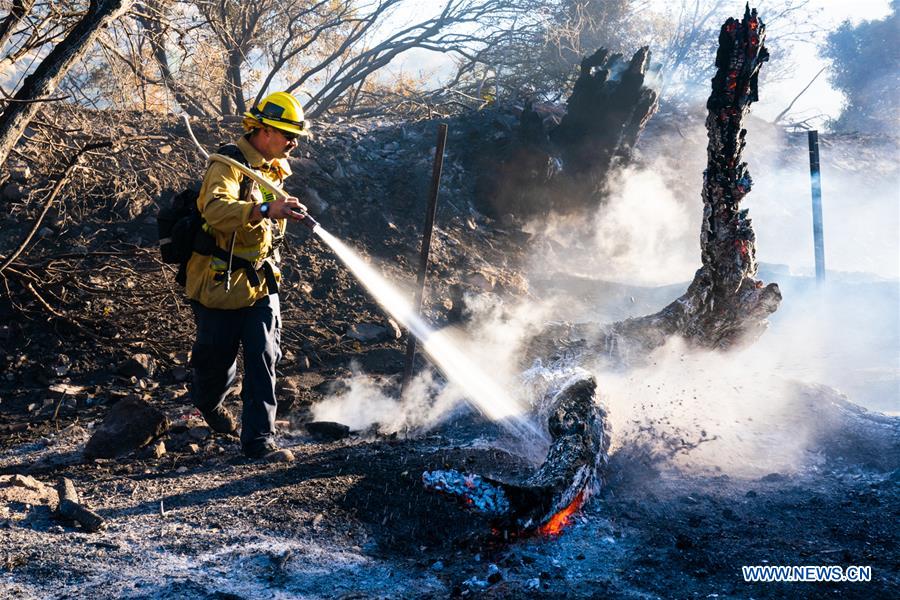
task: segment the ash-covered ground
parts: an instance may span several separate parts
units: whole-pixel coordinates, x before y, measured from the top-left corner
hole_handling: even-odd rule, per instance
[[[540,460],[539,449],[482,420],[428,368],[411,395],[398,399],[396,375],[402,369],[403,343],[381,310],[322,244],[298,230],[286,252],[280,442],[298,455],[295,463],[269,465],[244,461],[233,438],[211,434],[189,407],[185,379],[192,324],[171,272],[155,260],[154,197],[183,184],[202,168],[175,119],[161,124],[134,115],[133,131],[166,136],[166,141],[142,141],[112,158],[93,160],[78,172],[32,244],[7,274],[0,309],[0,597],[180,598],[609,597],[641,598],[896,597],[900,591],[898,531],[900,468],[898,284],[890,264],[856,265],[843,253],[823,294],[795,263],[791,223],[801,220],[795,171],[806,169],[796,141],[764,129],[751,130],[747,156],[757,184],[748,203],[760,241],[761,279],[781,284],[786,297],[768,332],[750,348],[727,354],[693,352],[674,340],[643,362],[611,368],[596,357],[565,352],[537,367],[519,353],[533,328],[552,320],[612,320],[652,313],[681,293],[696,267],[703,151],[691,126],[651,125],[611,204],[574,221],[551,215],[529,223],[510,215],[489,218],[481,209],[466,156],[485,131],[502,131],[508,116],[453,119],[424,315],[436,326],[454,326],[464,348],[525,401],[536,401],[534,379],[577,365],[593,371],[613,425],[611,459],[603,486],[558,537],[497,538],[488,521],[422,488],[422,471],[449,468],[514,478],[527,476]],[[400,287],[412,287],[436,123],[372,121],[322,124],[312,146],[296,158],[293,191],[304,196],[325,227],[360,250]],[[144,398],[172,422],[159,447],[87,462],[81,453],[88,438],[116,403]],[[0,235],[4,255],[28,232],[54,176],[52,160],[38,160],[40,136],[60,136],[46,128],[20,149],[32,172],[11,174]],[[745,583],[741,565],[871,565],[871,583]],[[871,168],[895,141],[859,138],[831,140],[835,161],[822,154],[826,203],[829,173],[843,192],[867,180],[858,158]],[[97,534],[53,517],[54,485],[59,476],[72,478],[84,502],[108,521]],[[65,110],[51,117],[99,136],[120,126],[110,115]],[[313,418],[343,421],[355,432],[337,442],[315,439],[303,426]],[[881,188],[897,182],[897,170],[884,167],[862,205],[875,216]],[[195,125],[209,147],[236,134],[233,124]],[[864,238],[863,255],[892,258],[875,240]],[[894,214],[888,206],[872,237]]]

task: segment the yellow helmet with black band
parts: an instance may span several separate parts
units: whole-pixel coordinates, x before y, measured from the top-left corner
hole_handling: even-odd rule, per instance
[[[308,123],[305,119],[302,105],[294,96],[286,92],[274,92],[266,97],[255,106],[245,113],[245,128],[247,124],[247,119],[254,120],[259,123],[301,136],[309,136]]]

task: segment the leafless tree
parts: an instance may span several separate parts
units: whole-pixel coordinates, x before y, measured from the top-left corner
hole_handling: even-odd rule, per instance
[[[44,47],[58,43],[75,25],[83,15],[87,5],[85,1],[73,0],[42,1],[32,0],[13,0],[6,3],[9,11],[5,18],[0,23],[0,74],[8,73],[12,67],[29,56],[36,57],[38,52]],[[18,68],[18,74],[24,76],[26,69]]]
[[[0,164],[3,164],[24,130],[39,109],[40,102],[55,90],[72,65],[81,58],[93,44],[102,28],[129,9],[134,0],[91,0],[88,10],[78,22],[27,77],[8,103],[0,117]]]

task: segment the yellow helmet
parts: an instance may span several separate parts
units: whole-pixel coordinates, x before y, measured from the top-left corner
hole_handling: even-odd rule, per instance
[[[301,104],[294,96],[286,92],[275,92],[265,97],[260,103],[246,112],[245,116],[264,124],[288,132],[303,136],[309,136],[308,123],[304,117],[304,112]]]

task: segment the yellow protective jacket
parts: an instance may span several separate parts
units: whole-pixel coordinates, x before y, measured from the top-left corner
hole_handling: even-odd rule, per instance
[[[280,281],[279,260],[274,243],[284,236],[286,220],[275,221],[267,219],[254,223],[249,220],[254,205],[274,200],[274,194],[254,184],[250,201],[243,201],[239,198],[241,181],[245,177],[235,168],[222,162],[210,161],[198,198],[198,207],[206,224],[205,228],[213,235],[218,246],[228,252],[233,234],[235,234],[234,256],[243,258],[255,264],[260,285],[254,286],[248,278],[245,269],[232,269],[230,290],[225,289],[226,262],[219,258],[194,253],[188,263],[186,275],[186,291],[188,298],[198,301],[204,306],[215,309],[236,309],[250,306],[268,294],[264,263],[268,263],[272,268],[276,281]],[[287,161],[279,159],[266,161],[244,136],[236,141],[248,164],[265,178],[279,185],[291,173]]]

